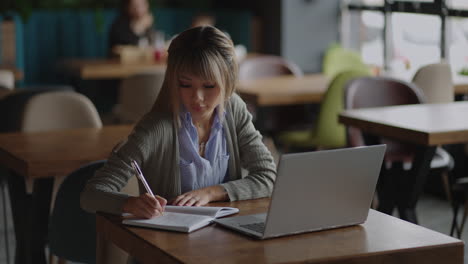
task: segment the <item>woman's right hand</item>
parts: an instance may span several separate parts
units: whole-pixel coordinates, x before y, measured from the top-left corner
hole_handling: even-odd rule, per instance
[[[148,218],[156,217],[162,215],[162,214],[167,203],[166,199],[163,198],[157,195],[152,197],[148,192],[137,197],[129,197],[125,202],[122,209],[124,213],[129,213],[137,217],[145,218],[150,219]]]

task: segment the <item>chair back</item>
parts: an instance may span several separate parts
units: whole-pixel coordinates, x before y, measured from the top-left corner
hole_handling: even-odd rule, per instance
[[[33,132],[55,130],[90,127],[97,128],[102,127],[102,122],[93,103],[86,97],[78,93],[67,91],[57,91],[53,92],[42,93],[34,96],[29,99],[24,107],[22,122],[22,131],[27,132]]]
[[[390,78],[380,77],[363,77],[351,81],[346,85],[345,92],[345,109],[363,108],[395,105],[418,104],[424,102],[423,94],[414,84]],[[387,148],[386,161],[410,161],[414,152],[413,148],[406,144],[402,144],[391,140],[383,139],[381,142],[387,144]],[[347,128],[348,144],[351,146],[358,146],[365,145],[360,130],[352,128]]]
[[[424,97],[420,89],[413,84],[400,80],[383,77],[363,77],[354,80],[347,84],[345,95],[345,105],[347,109],[363,108],[395,105],[418,104],[424,102]]]
[[[12,71],[8,70],[0,70],[0,87],[2,87],[6,89],[13,90],[15,85],[15,81],[14,74]]]
[[[351,70],[365,72],[370,73],[370,68],[366,65],[365,65],[360,56],[359,53],[353,51],[342,47],[338,44],[334,44],[329,47],[326,52],[323,61],[322,69],[324,74],[330,78],[334,78],[338,74],[342,72]]]
[[[240,63],[239,72],[239,80],[251,80],[270,77],[282,75],[293,75],[299,77],[303,76],[302,70],[295,64],[281,57],[277,56],[257,56],[259,57],[248,58],[244,60]]]
[[[96,259],[96,233],[95,214],[85,212],[80,206],[80,194],[85,186],[88,179],[92,177],[96,171],[104,165],[105,160],[101,160],[85,165],[73,172],[64,179],[57,193],[54,206],[49,223],[49,230],[48,235],[50,252],[56,256],[70,261],[88,263],[95,263]]]
[[[319,112],[316,125],[314,128],[314,134],[318,145],[327,148],[331,148],[346,147],[346,133],[345,126],[338,122],[338,114],[344,109],[344,87],[350,80],[369,75],[368,71],[345,71],[340,73],[331,81],[322,101]]]
[[[45,93],[53,91],[58,91],[54,88],[50,88],[48,89],[44,88],[39,90],[35,89],[17,89],[10,93],[6,96],[0,100],[0,109],[1,117],[0,128],[0,132],[13,132],[22,131],[22,122],[23,118],[24,108],[27,102],[33,97],[42,93]],[[70,91],[72,89],[69,87]]]
[[[450,65],[446,63],[435,63],[437,64],[432,64],[421,67],[416,73],[413,78],[413,83],[419,87],[424,93],[426,99],[426,103],[446,103],[454,101],[454,88],[452,79],[452,75]]]
[[[158,72],[150,72],[148,73],[142,73],[131,76],[125,79],[121,82],[117,106],[114,109],[114,113],[120,123],[133,123],[137,121],[145,114],[150,111],[161,89],[164,79],[164,73]]]

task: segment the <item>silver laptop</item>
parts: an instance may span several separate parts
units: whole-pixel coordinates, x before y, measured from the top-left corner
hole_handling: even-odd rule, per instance
[[[268,212],[262,214],[239,216],[216,219],[216,223],[228,228],[262,239],[313,231],[349,226],[363,223],[367,218],[369,210],[374,194],[386,147],[385,145],[370,146],[282,155],[279,163],[277,176]]]

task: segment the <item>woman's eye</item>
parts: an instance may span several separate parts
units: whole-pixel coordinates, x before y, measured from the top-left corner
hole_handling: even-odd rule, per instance
[[[204,87],[208,89],[215,88],[215,85],[204,85]]]
[[[192,86],[189,84],[180,83],[180,87],[185,88],[189,88]]]

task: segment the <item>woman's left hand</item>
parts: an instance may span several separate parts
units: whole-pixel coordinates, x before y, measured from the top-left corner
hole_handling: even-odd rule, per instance
[[[191,191],[180,195],[175,198],[171,203],[172,205],[181,206],[202,206],[207,204],[213,201],[221,201],[229,199],[227,193],[223,187],[218,185],[214,186],[207,187],[200,189]]]

